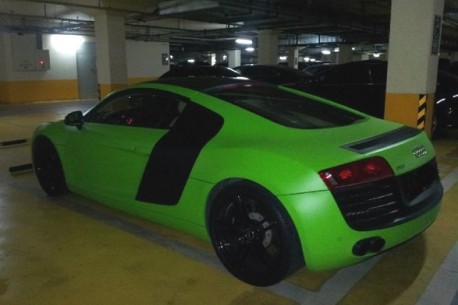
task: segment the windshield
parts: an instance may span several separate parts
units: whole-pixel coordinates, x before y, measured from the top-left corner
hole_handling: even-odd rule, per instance
[[[279,89],[274,86],[235,86],[233,87],[223,87],[215,88],[206,92],[212,95],[248,110],[277,123],[290,127],[305,129],[327,128],[348,125],[358,120],[363,118],[357,114],[320,102]]]

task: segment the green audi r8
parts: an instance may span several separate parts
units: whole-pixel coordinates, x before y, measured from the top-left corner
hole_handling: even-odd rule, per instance
[[[439,211],[443,191],[438,174],[434,149],[424,132],[395,123],[377,119],[326,100],[291,89],[240,78],[203,77],[199,78],[173,78],[134,85],[111,94],[84,115],[79,111],[68,114],[64,120],[39,126],[34,133],[32,148],[34,170],[41,186],[50,196],[58,196],[70,191],[149,220],[184,231],[211,242],[220,261],[234,276],[252,285],[265,286],[275,284],[305,265],[311,270],[325,270],[357,263],[400,244],[422,232],[433,222]]]

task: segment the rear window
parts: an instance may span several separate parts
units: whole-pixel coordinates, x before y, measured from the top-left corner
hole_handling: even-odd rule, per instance
[[[320,102],[279,89],[273,86],[249,86],[245,86],[226,87],[214,88],[207,93],[248,110],[277,123],[290,127],[305,129],[310,129],[325,128],[349,125],[363,117],[348,111]]]

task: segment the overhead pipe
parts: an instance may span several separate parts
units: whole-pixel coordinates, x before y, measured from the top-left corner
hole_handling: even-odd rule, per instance
[[[145,14],[145,11],[133,10],[131,9],[111,7],[103,6],[100,0],[98,1],[98,5],[83,4],[79,3],[68,2],[60,0],[61,1],[39,0],[16,0],[14,1],[19,1],[36,3],[49,4],[67,6],[71,7],[75,7],[87,9],[91,9],[109,11],[118,12],[130,14]]]

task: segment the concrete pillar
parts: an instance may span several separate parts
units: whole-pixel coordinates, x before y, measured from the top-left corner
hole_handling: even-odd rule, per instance
[[[337,64],[341,64],[351,62],[353,61],[353,54],[352,45],[348,44],[340,44],[339,47],[339,51],[337,54],[336,62]]]
[[[450,61],[451,63],[456,62],[458,61],[458,52],[452,52],[450,55]]]
[[[228,51],[228,67],[233,68],[241,65],[241,50],[232,50]]]
[[[127,73],[126,47],[124,17],[119,15],[111,14],[105,12],[101,12],[95,16],[95,27],[96,49],[98,82],[100,87],[100,96],[103,97],[112,91],[126,86],[128,82]]]
[[[292,68],[297,69],[298,67],[299,47],[290,46],[288,48],[287,46],[288,58],[288,66]]]
[[[209,55],[210,65],[213,66],[217,63],[217,57],[216,53],[212,53]]]
[[[11,57],[8,51],[11,49],[11,44],[9,34],[5,32],[0,32],[0,81],[5,81],[8,79],[7,74],[8,69],[7,64],[10,63],[11,65]]]
[[[224,52],[219,52],[217,53],[216,54],[216,62],[217,64],[221,64],[225,62],[227,62],[227,54]]]
[[[262,30],[258,32],[258,64],[271,64],[276,65],[278,61],[278,35],[275,31],[271,30]]]
[[[5,32],[1,32],[0,35],[0,104],[5,104],[10,101],[9,90],[10,89],[8,80],[8,75],[7,71],[9,70],[7,66],[8,62],[11,64],[12,59],[8,51],[11,49],[9,34]]]
[[[335,63],[335,54],[334,56],[332,50],[324,50],[322,51],[321,52],[321,61],[324,62],[328,62]]]
[[[385,108],[385,119],[398,122],[424,130],[430,135],[431,131],[435,89],[437,77],[438,60],[442,14],[444,9],[444,0],[405,0],[401,1],[392,1],[389,46],[387,90]]]

